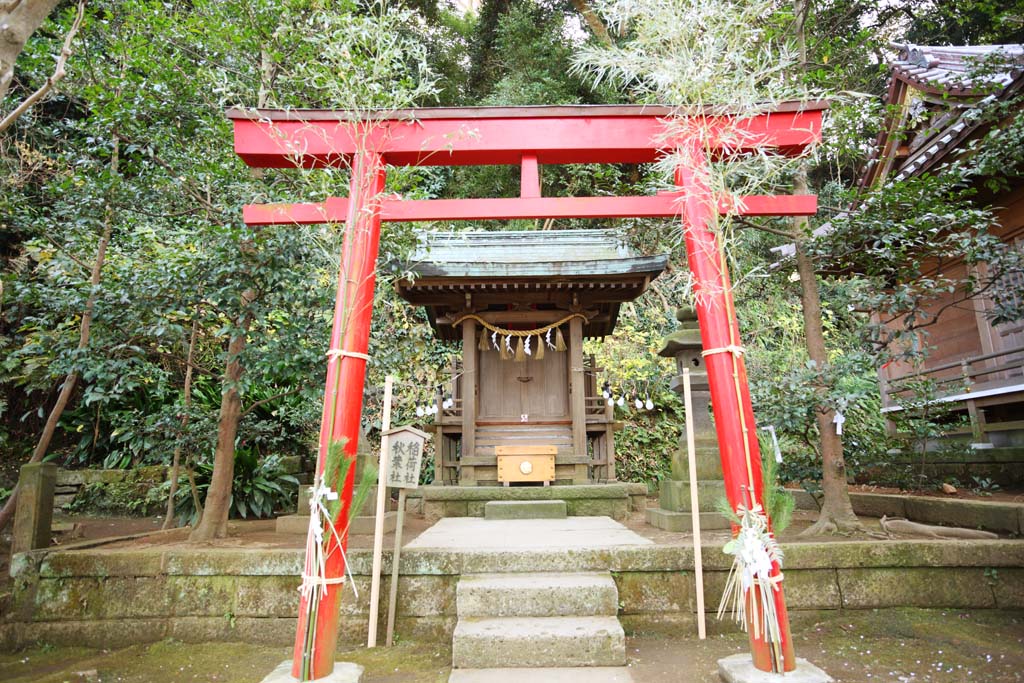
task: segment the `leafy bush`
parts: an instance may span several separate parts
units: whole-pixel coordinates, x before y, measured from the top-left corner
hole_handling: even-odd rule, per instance
[[[271,455],[260,460],[254,450],[240,446],[235,453],[235,465],[230,512],[231,518],[270,518],[275,512],[294,505],[299,483],[295,477],[284,472],[279,455]],[[196,524],[199,517],[187,478],[181,477],[176,497],[176,508],[180,524]],[[212,477],[213,463],[200,463],[195,470],[195,479],[200,499],[204,501]],[[164,500],[166,500],[169,484],[162,486]]]
[[[672,452],[677,448],[681,424],[661,413],[639,414],[623,418],[624,428],[615,435],[616,445],[616,476],[621,481],[651,484],[666,477],[670,471]]]

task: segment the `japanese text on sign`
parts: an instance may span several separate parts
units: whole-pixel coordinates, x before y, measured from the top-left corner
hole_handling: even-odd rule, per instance
[[[418,488],[423,452],[421,439],[404,438],[400,435],[391,438],[389,445],[389,463],[387,481],[387,486],[401,488]]]

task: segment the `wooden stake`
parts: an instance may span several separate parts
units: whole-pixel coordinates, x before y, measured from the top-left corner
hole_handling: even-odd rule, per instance
[[[394,377],[388,374],[385,380],[381,438],[374,531],[369,620],[367,647],[372,648],[376,647],[380,591],[384,528],[387,498],[388,438],[387,434],[391,426],[391,408]]]
[[[683,368],[684,401],[686,420],[686,436],[691,498],[691,508],[693,532],[698,628],[699,639],[704,640],[706,636],[706,621],[704,601],[702,553],[700,530],[700,519],[695,454],[694,419],[692,402],[690,372],[689,368]]]
[[[395,620],[399,571],[401,546],[402,542],[406,501],[406,488],[399,488],[398,513],[395,535],[395,541],[392,562],[392,570],[389,599],[386,641],[388,648],[393,645],[394,626]]]

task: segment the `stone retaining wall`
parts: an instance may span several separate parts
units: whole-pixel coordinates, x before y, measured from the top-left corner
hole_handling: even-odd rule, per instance
[[[172,638],[185,641],[238,640],[286,645],[293,641],[298,601],[297,587],[303,552],[298,549],[195,549],[183,545],[135,549],[91,548],[34,551],[17,555],[13,563],[14,591],[0,627],[0,645],[8,648],[36,642],[107,647]],[[1024,608],[1024,541],[930,541],[800,544],[785,546],[787,600],[791,610],[863,609],[905,606],[943,608]],[[403,553],[399,592],[397,631],[405,639],[449,640],[456,622],[455,588],[462,573],[611,570],[619,588],[621,622],[632,632],[657,631],[693,623],[695,604],[692,549],[684,546],[655,546],[576,551],[465,553],[413,550]],[[365,642],[370,560],[368,550],[350,553],[358,598],[348,594],[343,602],[342,639],[351,643]],[[731,559],[711,546],[704,549],[707,612],[715,612]],[[390,576],[390,553],[384,553],[384,576]]]
[[[932,497],[851,492],[850,496],[855,514],[872,517],[900,517],[923,523],[981,529],[1002,533],[1024,535],[1024,504],[1001,501],[987,501]],[[791,490],[795,497],[798,508],[812,510],[819,509],[814,499],[805,491]]]
[[[148,466],[131,469],[79,470],[58,469],[53,504],[55,513],[71,505],[83,491],[90,489],[93,496],[93,502],[102,507],[111,507],[119,514],[147,514],[151,510],[129,508],[142,504],[147,494],[153,487],[161,485],[167,478],[167,468],[163,466]],[[149,504],[155,508],[160,507],[157,500]]]

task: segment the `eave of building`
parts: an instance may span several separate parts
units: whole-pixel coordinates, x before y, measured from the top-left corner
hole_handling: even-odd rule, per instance
[[[987,97],[1005,100],[1019,93],[1024,85],[1024,46],[1012,45],[964,47],[938,47],[906,45],[899,46],[900,58],[894,61],[886,103],[899,109],[896,115],[888,119],[876,142],[876,151],[866,165],[860,184],[864,188],[873,187],[891,175],[901,179],[924,173],[941,164],[951,152],[978,133],[984,122],[975,116],[972,121],[970,112]],[[908,93],[912,90],[925,94],[950,99],[950,105],[964,107],[964,113],[949,125],[938,130],[905,158],[900,158],[897,152],[898,136],[903,133],[906,117]],[[1007,63],[1005,72],[990,74],[984,82],[969,82],[967,74],[971,64],[998,51],[1007,56]]]
[[[452,328],[449,315],[468,308],[483,310],[489,306],[514,305],[525,307],[552,306],[566,311],[573,304],[591,311],[583,333],[589,337],[603,337],[614,331],[620,304],[638,298],[667,265],[668,255],[642,256],[634,254],[616,233],[606,230],[511,231],[444,233],[425,233],[414,259],[406,268],[412,277],[397,281],[397,292],[409,303],[425,307],[431,324],[441,339],[452,340],[460,338],[458,330]]]

